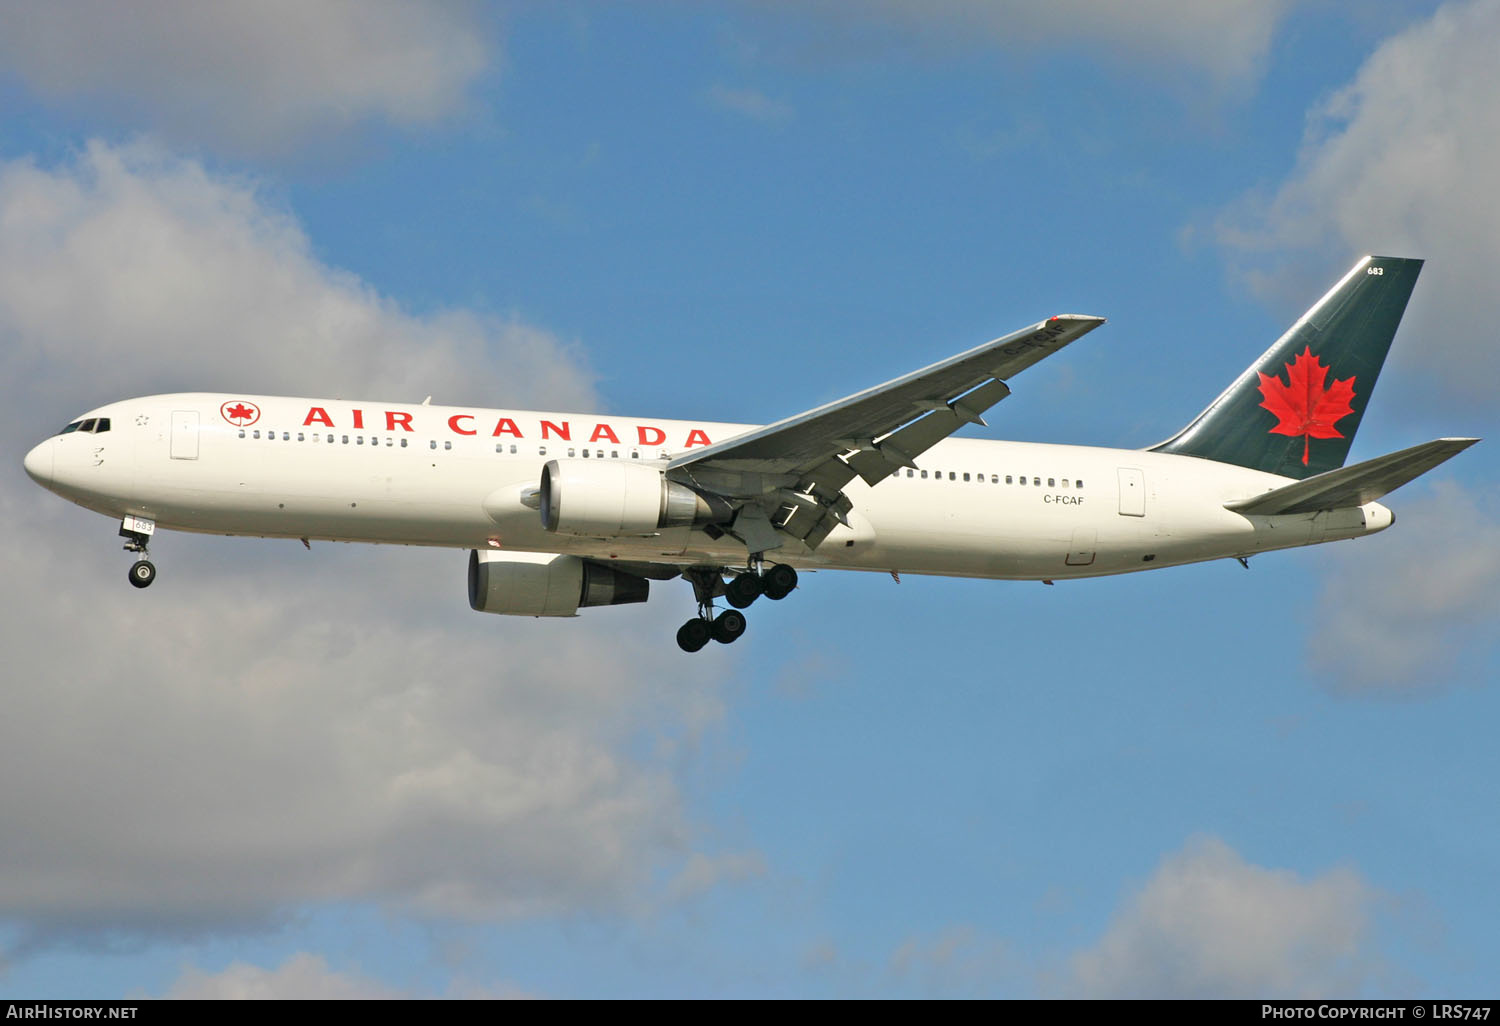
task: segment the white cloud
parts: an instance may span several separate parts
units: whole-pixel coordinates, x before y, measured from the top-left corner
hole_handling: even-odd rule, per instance
[[[260,921],[306,901],[371,900],[408,913],[461,920],[485,920],[593,909],[626,911],[651,900],[650,873],[686,854],[688,832],[669,765],[632,753],[639,737],[690,735],[717,715],[672,645],[668,610],[614,610],[567,622],[501,621],[466,609],[461,554],[430,550],[367,549],[167,537],[153,548],[164,579],[139,595],[125,585],[111,525],[93,516],[60,516],[55,504],[2,495],[0,507],[17,518],[0,641],[7,654],[7,714],[0,726],[0,771],[10,783],[0,797],[0,907],[38,936],[86,928],[189,930]]]
[[[1044,45],[1074,44],[1092,57],[1123,61],[1167,77],[1187,71],[1222,88],[1241,88],[1258,80],[1277,25],[1294,0],[1230,0],[1214,3],[1197,3],[1186,0],[1139,0],[1128,5],[1104,0],[1058,0],[1043,4],[1012,0],[816,0],[797,7],[820,13],[828,24],[855,31],[869,25],[885,25],[897,31],[904,40],[995,45],[1022,52]]]
[[[1422,696],[1440,692],[1453,683],[1467,660],[1492,656],[1497,646],[1492,628],[1500,602],[1500,514],[1452,482],[1440,482],[1430,498],[1399,506],[1400,527],[1359,546],[1332,546],[1323,558],[1330,566],[1309,633],[1308,646],[1313,665],[1337,692],[1356,695]]]
[[[400,998],[406,996],[377,982],[356,974],[341,973],[330,969],[323,957],[299,952],[273,971],[243,962],[235,962],[218,973],[209,974],[193,967],[187,968],[166,994],[169,999],[207,1000],[363,1000]]]
[[[1355,995],[1371,977],[1378,962],[1372,948],[1370,912],[1378,895],[1354,869],[1340,868],[1306,880],[1292,871],[1267,869],[1248,863],[1221,840],[1207,836],[1193,840],[1181,851],[1166,858],[1146,885],[1123,905],[1098,944],[1074,956],[1062,991],[1071,996],[1143,998],[1246,998],[1271,994],[1287,998]]]
[[[706,665],[677,653],[670,634],[690,598],[552,622],[475,615],[464,600],[464,554],[440,550],[325,546],[167,534],[152,547],[163,577],[146,593],[128,587],[113,525],[38,489],[19,472],[19,453],[77,412],[105,399],[182,387],[509,400],[566,407],[589,404],[593,391],[564,346],[536,327],[457,312],[418,318],[313,255],[294,219],[270,208],[251,187],[146,149],[92,145],[69,166],[0,165],[0,379],[8,383],[0,434],[16,442],[0,482],[0,509],[9,524],[6,594],[0,600],[0,649],[6,653],[6,714],[0,718],[0,905],[24,948],[81,931],[206,930],[265,922],[309,901],[366,901],[416,915],[468,921],[585,910],[633,910],[665,897],[663,881],[693,863],[672,754],[720,715],[717,700],[700,685]]]
[[[476,8],[466,3],[427,4],[398,0],[258,0],[254,3],[201,3],[194,0],[161,0],[125,5],[103,0],[58,0],[7,5],[0,34],[0,63],[45,98],[122,115],[180,141],[218,145],[240,152],[272,153],[376,119],[411,127],[449,116],[461,106],[466,90],[491,59]]]
[[[1428,19],[1388,39],[1365,63],[1352,81],[1312,112],[1296,169],[1268,195],[1249,195],[1224,214],[1217,228],[1220,241],[1257,288],[1274,293],[1290,292],[1285,283],[1317,266],[1323,275],[1352,255],[1368,252],[1425,257],[1429,260],[1405,335],[1419,334],[1421,348],[1396,358],[1415,364],[1454,393],[1489,402],[1492,381],[1500,370],[1500,351],[1491,342],[1500,302],[1489,273],[1500,261],[1500,204],[1492,203],[1493,169],[1500,161],[1500,105],[1495,104],[1494,56],[1500,46],[1500,1],[1446,3]]]
[[[99,382],[108,398],[173,389],[348,395],[416,401],[435,393],[438,402],[537,405],[581,409],[596,402],[580,356],[545,332],[523,323],[454,310],[420,318],[407,313],[354,276],[319,262],[296,220],[268,203],[251,182],[212,175],[196,162],[173,157],[148,144],[115,147],[93,141],[67,166],[43,169],[23,160],[0,164],[0,339],[11,380],[27,379],[30,390],[77,389],[80,379]]]

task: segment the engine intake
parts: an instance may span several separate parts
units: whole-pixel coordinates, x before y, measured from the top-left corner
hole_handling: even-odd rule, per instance
[[[665,528],[729,522],[734,510],[718,496],[705,496],[684,485],[666,479],[662,470],[637,463],[591,460],[551,460],[543,468],[539,491],[541,521],[549,532],[592,537],[643,536]]]
[[[471,550],[468,571],[468,592],[470,607],[476,611],[512,615],[572,617],[582,607],[646,602],[649,594],[649,582],[644,578],[592,563],[575,556],[557,554]]]

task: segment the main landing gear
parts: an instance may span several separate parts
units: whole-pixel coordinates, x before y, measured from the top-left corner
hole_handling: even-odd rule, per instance
[[[797,585],[797,573],[790,565],[778,564],[765,568],[760,557],[755,556],[745,570],[739,571],[726,583],[722,577],[729,568],[693,568],[683,573],[693,586],[699,609],[698,616],[684,623],[677,633],[677,644],[685,652],[697,652],[706,646],[710,640],[729,645],[745,632],[747,620],[739,610],[746,608],[762,595],[774,600],[785,598]],[[713,599],[721,593],[732,608],[715,615]]]

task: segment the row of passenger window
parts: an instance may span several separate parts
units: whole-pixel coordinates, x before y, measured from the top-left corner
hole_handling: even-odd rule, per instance
[[[351,436],[355,445],[381,446],[381,436],[345,435],[310,433],[300,431],[295,433],[295,440],[299,442],[310,440],[316,444],[325,438],[328,444],[350,444]],[[384,435],[384,446],[408,448],[408,438]],[[518,450],[517,444],[495,443],[495,453],[516,455]],[[262,439],[262,429],[239,429],[238,438]],[[597,450],[592,453],[585,448],[581,453],[582,458],[605,458],[605,450]],[[264,435],[266,440],[277,440],[278,434],[275,430],[265,430]],[[282,431],[279,436],[282,441],[293,441],[293,432]],[[640,450],[630,450],[629,459],[641,459]],[[452,450],[453,444],[450,439],[442,442],[443,450]],[[547,446],[538,446],[538,456],[547,456]],[[566,455],[576,457],[580,455],[576,448],[569,448]],[[429,448],[435,450],[439,447],[437,440],[429,440]],[[609,458],[620,458],[619,450],[610,450]],[[77,425],[71,425],[67,430],[78,429]],[[102,430],[107,430],[107,420]]]
[[[325,437],[328,444],[335,444],[336,437],[333,433],[323,436],[316,432],[310,433],[296,432],[296,441],[301,442],[309,439],[316,444]],[[262,439],[262,432],[259,428],[248,432],[248,437],[255,439]],[[378,436],[368,436],[368,444],[373,447],[378,447],[381,443]],[[355,445],[365,445],[367,440],[365,435],[353,436]],[[385,436],[386,447],[395,447],[397,441],[394,436]],[[264,433],[266,440],[277,440],[277,431],[268,430]],[[292,441],[292,432],[282,431],[279,438],[284,441]],[[342,444],[350,444],[351,435],[338,436]],[[408,447],[408,440],[404,437],[399,439],[399,446],[403,448]],[[247,429],[239,429],[238,438],[247,438]],[[438,445],[435,440],[429,443],[434,450]],[[451,442],[447,442],[444,447],[451,449]]]
[[[1014,475],[1006,474],[1003,482],[1008,485],[1012,484],[1042,486],[1044,482],[1040,476]],[[967,482],[986,483],[986,473],[954,472],[949,471],[945,478],[950,481],[960,480]],[[1084,482],[1080,479],[1073,480],[1071,484],[1068,478],[1049,477],[1045,479],[1045,486],[1052,488],[1082,488]],[[907,478],[929,479],[929,471],[908,469],[904,472]],[[1001,482],[1001,474],[988,474],[988,483],[997,484]],[[944,480],[944,471],[930,471],[932,480]]]
[[[351,436],[300,432],[296,433],[296,441],[303,442],[309,437],[315,444],[325,437],[327,444],[335,444],[336,436],[341,444],[350,444]],[[985,483],[987,477],[986,473],[949,471],[946,480]],[[1004,484],[1042,486],[1044,482],[1040,476],[1008,475],[1004,476]],[[82,421],[68,426],[64,431],[82,430],[109,431],[109,418],[100,418],[97,423],[103,426],[90,427],[96,421]],[[1059,479],[1051,477],[1045,479],[1046,486],[1053,488],[1083,488],[1082,480]],[[906,478],[944,480],[944,472],[906,469]],[[605,458],[605,451],[569,448],[566,455],[571,458]],[[408,439],[404,437],[384,436],[385,447],[408,447]],[[379,436],[368,436],[368,445],[377,447],[382,443]],[[354,444],[367,445],[367,436],[354,435]],[[988,474],[988,483],[999,484],[1002,475]],[[277,440],[277,431],[267,430],[264,437],[268,440]],[[282,431],[279,438],[284,441],[292,441],[292,432]],[[506,443],[496,443],[495,452],[504,454],[507,448]],[[248,433],[252,439],[260,439],[263,433],[259,428]],[[514,443],[508,445],[508,454],[517,455],[517,447]],[[608,458],[620,459],[619,450],[610,450]],[[640,459],[639,450],[631,450],[628,458]],[[452,440],[444,440],[443,450],[452,450]],[[537,451],[540,456],[547,456],[547,446],[540,446]],[[437,440],[429,440],[429,447],[435,451],[438,447]],[[247,429],[240,429],[237,437],[247,438]]]
[[[74,432],[91,433],[102,433],[110,431],[111,419],[107,418],[95,418],[73,422],[67,425],[60,433],[65,434]]]
[[[591,458],[606,459],[605,450],[596,450],[592,453],[586,449],[579,451],[574,448],[569,448],[567,452],[568,457],[572,458],[576,456],[586,459]],[[640,452],[632,449],[629,454],[629,459],[641,459]],[[616,459],[621,458],[618,450],[610,450],[608,458]],[[514,451],[514,445],[511,450]]]

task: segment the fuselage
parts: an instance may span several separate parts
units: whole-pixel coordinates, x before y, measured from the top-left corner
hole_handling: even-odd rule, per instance
[[[743,565],[746,547],[731,536],[686,527],[666,528],[641,537],[581,538],[546,531],[534,503],[543,464],[556,459],[623,460],[664,467],[672,456],[752,430],[753,425],[376,402],[193,393],[129,399],[91,411],[27,454],[27,472],[51,491],[104,515],[146,517],[162,528],[220,534],[575,554],[596,560],[720,566]],[[791,539],[775,558],[799,566],[1002,579],[1056,579],[1109,575],[1354,537],[1389,527],[1393,514],[1379,503],[1316,513],[1247,517],[1224,506],[1288,483],[1287,478],[1195,457],[1119,449],[954,438],[940,442],[908,468],[870,488],[857,479],[846,489],[854,510],[815,550]]]

